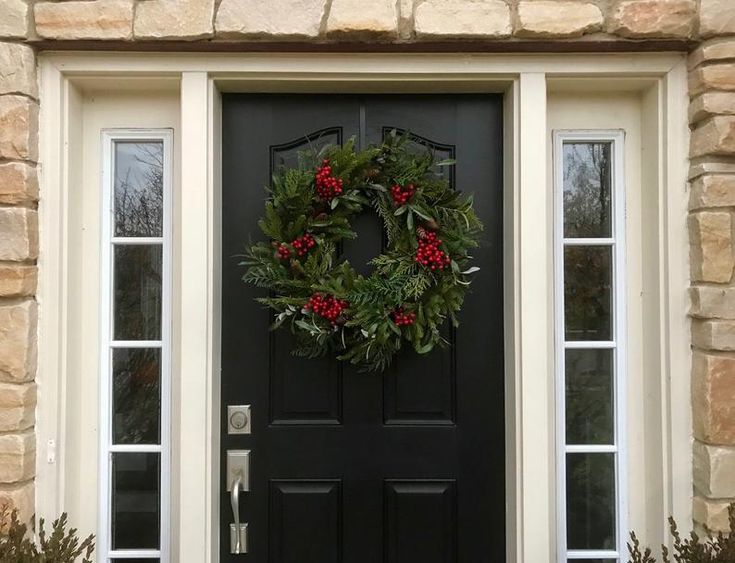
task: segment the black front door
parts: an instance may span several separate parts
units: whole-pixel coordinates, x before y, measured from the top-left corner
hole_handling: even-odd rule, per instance
[[[505,560],[504,400],[502,254],[502,97],[497,95],[235,95],[223,96],[222,484],[221,515],[222,562],[278,563],[497,563]],[[360,145],[376,143],[393,128],[411,132],[414,141],[458,162],[447,174],[456,189],[473,192],[476,210],[485,225],[482,247],[474,253],[479,266],[460,317],[461,327],[446,330],[452,346],[421,357],[406,351],[384,375],[361,373],[333,359],[307,360],[291,356],[288,331],[268,332],[272,314],[252,300],[263,293],[242,283],[238,258],[248,241],[262,237],[256,224],[264,209],[265,187],[275,167],[295,162],[297,153],[316,143],[341,143],[354,135]],[[241,494],[241,520],[249,523],[249,554],[230,556],[229,523],[233,521],[229,496],[224,493],[225,452],[229,449],[251,450],[250,492]],[[360,237],[344,246],[344,253],[357,269],[381,251],[382,234],[379,220],[368,212],[353,223]],[[252,404],[252,430],[250,435],[227,435],[227,405]]]

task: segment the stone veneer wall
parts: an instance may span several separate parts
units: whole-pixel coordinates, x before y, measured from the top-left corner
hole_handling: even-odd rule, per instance
[[[155,41],[199,41],[201,51],[218,42],[291,41],[304,42],[374,41],[400,44],[472,39],[475,45],[495,42],[512,51],[544,39],[544,49],[552,42],[586,44],[601,50],[608,41],[640,40],[642,49],[651,41],[672,40],[696,46],[690,57],[691,189],[690,239],[691,272],[694,438],[694,521],[716,530],[726,527],[725,504],[735,498],[735,284],[733,280],[733,212],[735,208],[735,0],[134,0],[0,0],[0,501],[18,507],[25,519],[33,513],[35,458],[34,431],[37,305],[35,301],[38,247],[37,219],[38,185],[38,93],[35,50],[58,42],[93,41],[98,49],[105,41],[122,42],[144,41],[155,49]]]

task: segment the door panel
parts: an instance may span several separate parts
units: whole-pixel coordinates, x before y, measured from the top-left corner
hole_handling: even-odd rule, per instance
[[[402,563],[406,561],[414,561],[424,563],[457,563],[456,536],[457,527],[456,516],[456,489],[454,480],[434,481],[403,481],[387,480],[385,484],[385,498],[386,514],[385,531],[386,563]]]
[[[228,435],[225,415],[222,422],[222,449],[251,449],[250,492],[241,494],[241,519],[250,524],[248,556],[230,556],[228,548],[231,513],[227,496],[221,498],[222,561],[323,563],[327,562],[364,563],[483,563],[503,560],[505,531],[502,275],[502,97],[493,95],[359,96],[301,95],[224,95],[223,103],[223,274],[222,381],[223,413],[229,404],[252,404],[252,435]],[[392,129],[411,132],[418,151],[429,145],[440,158],[457,158],[457,166],[442,169],[456,189],[474,192],[477,212],[486,225],[482,246],[473,254],[480,268],[468,293],[458,329],[445,329],[452,346],[423,356],[403,352],[385,374],[361,374],[331,358],[307,360],[292,357],[288,332],[268,333],[272,315],[252,300],[264,292],[242,283],[238,256],[248,241],[262,237],[257,227],[266,195],[263,188],[278,165],[295,165],[300,148],[344,141],[354,136],[359,144],[377,143]],[[374,213],[366,212],[353,221],[359,239],[345,242],[342,251],[356,269],[369,272],[366,262],[385,246],[381,225]]]

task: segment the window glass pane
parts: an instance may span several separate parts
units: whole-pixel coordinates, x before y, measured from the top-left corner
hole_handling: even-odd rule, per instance
[[[155,563],[161,560],[158,558],[142,559],[144,558],[135,558],[131,559],[127,558],[125,559],[111,559],[111,563]]]
[[[114,338],[118,340],[156,340],[161,338],[162,292],[162,250],[160,245],[116,245],[114,252]]]
[[[565,321],[565,337],[567,341],[582,340],[612,340],[611,293],[612,268],[611,263],[612,249],[608,246],[583,247],[577,246],[569,246],[564,249],[564,299]]]
[[[583,143],[563,143],[563,194],[564,216],[564,236],[568,238],[590,238],[611,237],[611,143],[581,142]]]
[[[570,563],[616,563],[616,559],[568,559],[567,562]]]
[[[159,549],[160,537],[160,453],[121,453],[117,452],[112,454],[112,549]]]
[[[115,236],[124,237],[149,236],[162,236],[163,204],[163,143],[159,141],[145,142],[131,142],[117,141],[115,145],[114,207],[115,211]]]
[[[160,444],[160,376],[161,368],[160,361],[161,353],[160,349],[113,349],[113,439],[115,444]]]
[[[616,549],[615,526],[615,486],[614,453],[568,453],[566,482],[567,486],[567,549],[601,549],[612,550]]]
[[[613,444],[613,349],[566,349],[565,354],[566,440],[566,444]]]

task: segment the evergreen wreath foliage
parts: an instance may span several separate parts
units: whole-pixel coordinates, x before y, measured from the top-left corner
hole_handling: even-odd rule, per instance
[[[268,290],[270,295],[256,300],[276,311],[272,330],[287,325],[295,336],[294,355],[309,358],[332,354],[367,371],[383,371],[406,342],[419,354],[426,354],[436,347],[449,345],[439,331],[447,319],[456,325],[471,274],[480,268],[469,266],[471,249],[478,246],[482,225],[474,212],[472,198],[453,190],[437,172],[437,167],[453,165],[452,161],[437,162],[430,151],[417,152],[407,136],[392,132],[381,145],[356,150],[353,138],[342,146],[328,145],[318,151],[300,154],[298,166],[281,169],[272,179],[259,228],[269,240],[251,244],[241,265],[247,268],[242,280]],[[367,209],[376,211],[383,223],[387,248],[370,262],[373,271],[369,276],[358,275],[348,261],[339,258],[340,241],[356,238],[349,219]]]

